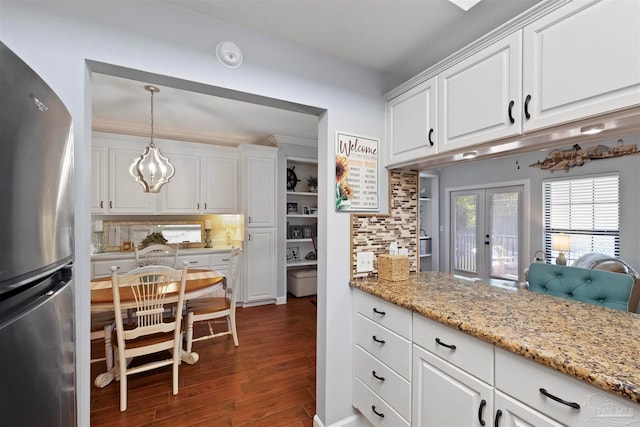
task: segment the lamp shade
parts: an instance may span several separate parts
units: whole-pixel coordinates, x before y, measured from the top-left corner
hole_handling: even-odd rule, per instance
[[[552,250],[563,252],[568,252],[571,250],[570,243],[570,236],[565,234],[558,234],[552,236]]]

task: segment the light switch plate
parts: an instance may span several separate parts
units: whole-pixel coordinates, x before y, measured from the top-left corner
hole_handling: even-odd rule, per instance
[[[356,255],[356,272],[358,273],[365,272],[369,272],[373,271],[373,267],[374,253],[372,252],[358,252]]]

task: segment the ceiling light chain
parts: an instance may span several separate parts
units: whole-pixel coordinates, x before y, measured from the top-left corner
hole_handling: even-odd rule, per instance
[[[170,162],[168,158],[164,157],[154,143],[154,94],[161,90],[153,85],[147,85],[143,87],[151,94],[150,109],[151,118],[150,141],[143,154],[134,160],[129,169],[130,173],[135,179],[142,186],[145,193],[158,193],[163,185],[169,182],[175,173],[175,168]],[[144,177],[147,172],[148,178]]]

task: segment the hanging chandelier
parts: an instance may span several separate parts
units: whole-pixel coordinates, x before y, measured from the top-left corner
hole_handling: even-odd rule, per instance
[[[154,143],[154,94],[161,90],[155,86],[147,85],[143,87],[151,94],[150,110],[151,112],[151,120],[150,141],[143,154],[134,160],[129,169],[130,173],[143,188],[145,193],[158,193],[163,185],[169,182],[175,172],[174,166],[170,163],[168,158],[164,157]]]

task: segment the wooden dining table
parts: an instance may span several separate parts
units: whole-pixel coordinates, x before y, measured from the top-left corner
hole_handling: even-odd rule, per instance
[[[225,282],[225,276],[221,273],[213,270],[199,269],[188,269],[185,287],[184,301],[205,296],[211,293],[216,289],[223,286]],[[91,313],[114,311],[112,283],[110,276],[91,280]],[[121,309],[135,308],[135,300],[132,291],[126,287],[120,289]],[[115,377],[114,367],[110,366],[107,371],[98,375],[93,383],[101,388],[112,382]],[[180,282],[176,282],[169,285],[167,293],[167,303],[178,302]],[[188,352],[183,349],[181,356],[183,362],[194,365],[199,359],[199,355],[195,352]]]

